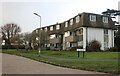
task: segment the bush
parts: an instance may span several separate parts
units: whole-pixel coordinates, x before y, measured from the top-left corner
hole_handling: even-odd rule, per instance
[[[66,50],[71,51],[76,51],[78,49],[83,49],[83,47],[81,46],[75,46],[77,47],[72,47],[66,48]]]
[[[2,45],[2,49],[15,49],[19,48],[20,49],[25,49],[25,46],[23,45]]]
[[[120,50],[119,51],[117,47],[110,47],[112,48],[108,48],[108,49],[104,51],[115,52],[119,52]]]
[[[90,52],[94,51],[94,52],[102,50],[100,49],[101,47],[100,41],[99,43],[97,40],[92,40],[87,47],[87,51],[91,51]]]

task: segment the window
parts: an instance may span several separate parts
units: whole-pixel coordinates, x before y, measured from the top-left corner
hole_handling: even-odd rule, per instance
[[[70,25],[73,25],[73,19],[70,20]]]
[[[76,19],[76,23],[78,23],[80,19],[79,20],[79,16],[77,16]]]
[[[107,49],[108,47],[109,38],[108,31],[107,29],[104,29],[104,48]]]
[[[76,34],[79,35],[83,35],[83,28],[79,28],[81,29],[76,30]]]
[[[107,35],[108,35],[108,30],[106,29],[104,29],[104,34]]]
[[[60,25],[56,25],[56,30],[60,29]]]
[[[56,33],[56,38],[61,38],[61,35],[57,34]]]
[[[51,36],[50,34],[50,39],[52,39],[56,37],[55,33],[54,35],[53,33]]]
[[[53,30],[53,26],[51,26],[50,29],[51,32]]]
[[[70,42],[66,42],[65,45],[66,47],[70,47]]]
[[[108,17],[103,17],[102,19],[104,23],[108,23]]]
[[[39,30],[42,31],[44,29],[42,28]]]
[[[65,22],[65,27],[68,27],[68,22]]]
[[[46,26],[45,31],[47,31],[47,27]]]
[[[36,33],[38,33],[38,30],[36,30]]]
[[[78,41],[78,46],[83,46],[83,41]]]
[[[76,47],[77,46],[77,42],[72,42],[70,43],[71,47]]]
[[[66,31],[64,35],[65,37],[70,36],[70,32],[68,31],[67,32]]]
[[[90,20],[91,21],[96,21],[96,15],[91,15],[89,16]]]

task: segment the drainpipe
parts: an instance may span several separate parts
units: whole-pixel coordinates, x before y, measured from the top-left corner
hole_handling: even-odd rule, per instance
[[[88,28],[86,26],[86,48],[85,48],[87,52],[88,42]]]

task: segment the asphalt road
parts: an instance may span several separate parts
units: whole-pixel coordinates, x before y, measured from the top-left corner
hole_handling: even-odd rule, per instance
[[[47,64],[40,62],[36,61],[26,58],[13,55],[6,54],[2,54],[2,74],[104,74],[99,72],[94,72],[81,70],[66,68],[55,66],[48,64]]]

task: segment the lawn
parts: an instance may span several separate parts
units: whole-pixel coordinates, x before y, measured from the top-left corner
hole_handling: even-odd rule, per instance
[[[120,67],[118,67],[119,63],[118,65],[119,62],[118,61],[120,52],[85,52],[85,56],[83,59],[82,54],[82,52],[80,52],[80,56],[78,59],[77,52],[73,51],[75,52],[65,51],[42,51],[40,57],[38,55],[38,51],[33,50],[28,52],[27,52],[24,50],[18,50],[20,51],[14,50],[4,50],[1,52],[6,53],[13,54],[29,58],[39,61],[40,61],[51,64],[59,66],[68,67],[68,68],[81,69],[85,70],[98,71],[110,73],[114,74],[118,74],[120,71],[119,72]]]

